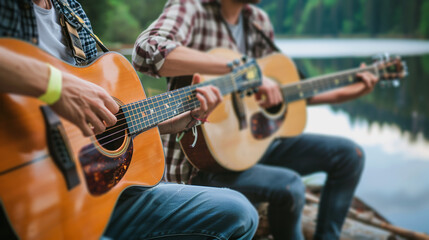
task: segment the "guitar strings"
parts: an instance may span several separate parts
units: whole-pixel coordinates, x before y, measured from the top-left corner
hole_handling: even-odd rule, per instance
[[[302,91],[314,90],[315,85],[321,87],[327,86],[331,86],[330,80],[331,81],[336,78],[340,78],[347,77],[343,75],[353,75],[360,72],[371,70],[377,66],[369,66],[369,67],[353,69],[340,72],[341,73],[329,74],[318,77],[309,78],[299,82],[293,83],[289,85],[288,85],[284,87],[289,89],[288,93],[296,94]],[[296,88],[292,88],[297,86],[300,85],[300,89]]]
[[[150,121],[152,121],[156,118],[160,117],[161,116],[157,114],[160,113],[157,111],[143,117],[140,118],[148,117],[147,118],[144,122],[129,126],[128,128],[132,128],[140,124],[146,125],[143,127],[147,127],[151,125],[150,124],[146,126],[147,125],[143,123],[145,122],[150,123]],[[186,95],[185,97],[180,99],[182,101],[176,100],[177,104],[171,106],[167,111],[163,110],[166,114],[170,113],[175,110],[169,110],[175,108],[178,106],[182,105],[184,101],[187,97]],[[123,131],[124,130],[121,130],[117,131],[98,139],[98,141],[100,141],[111,136]],[[113,127],[106,130],[110,130],[129,124],[126,122],[125,123],[117,125],[116,125]],[[188,102],[192,103],[196,98]],[[185,105],[183,106],[187,106],[189,105]],[[184,110],[182,113],[185,112]],[[178,115],[181,114],[180,112]]]
[[[224,81],[225,80],[231,80],[231,78],[234,79],[238,76],[243,74],[244,72],[248,72],[249,67],[241,69],[239,71],[225,75],[221,77],[214,79],[201,83],[183,88],[178,89],[171,91],[166,92],[162,94],[148,98],[132,103],[126,105],[135,105],[139,103],[137,102],[148,100],[152,98],[155,98],[164,94],[178,92],[181,90],[194,87],[194,89],[198,88],[199,86],[203,86],[210,85],[210,84],[217,86],[215,85],[217,84],[212,84],[213,83],[219,82],[221,85]],[[115,114],[115,116],[118,116],[120,114]]]
[[[209,85],[211,83],[201,83],[203,84],[194,85],[187,87],[167,92],[161,94],[156,96],[151,97],[121,106],[121,108],[127,107],[129,109],[116,114],[114,116],[118,116],[122,114],[125,116],[125,112],[129,114],[128,118],[134,117],[146,111],[140,111],[145,107],[151,107],[151,109],[155,108],[154,104],[164,101],[163,97],[170,94],[172,95],[177,94],[172,98],[178,98],[176,97],[184,96],[181,98],[175,99],[174,102],[180,101],[184,101],[185,98],[189,96],[192,98],[196,96],[196,92],[192,92],[197,88],[201,86]],[[115,125],[114,127],[107,129],[110,130],[122,126],[128,123],[123,123],[125,124]],[[117,118],[117,121],[126,120],[127,116],[122,118]],[[139,117],[135,120],[146,117],[152,114],[147,114],[143,117]],[[157,100],[148,104],[148,101],[155,99]],[[134,114],[132,110],[138,110],[138,112]],[[173,104],[170,108],[176,107]],[[134,105],[135,109],[131,109]],[[141,103],[144,106],[140,106]],[[152,119],[147,119],[150,120]]]
[[[195,87],[194,88],[194,89],[199,88],[197,87],[209,85],[213,82],[218,82],[222,85],[223,80],[230,80],[229,76],[235,78],[239,75],[243,75],[241,74],[247,70],[243,69],[242,71],[238,71],[234,73],[228,74],[224,76],[201,83],[183,88],[178,89],[171,91],[166,92],[156,96],[151,97],[141,100],[129,104],[123,105],[126,106],[130,106],[134,105],[135,106],[139,104],[141,102],[160,97],[161,95],[174,94],[175,92],[179,92],[181,91],[185,92],[186,90],[183,89]],[[126,113],[133,111],[131,110],[127,111],[123,111],[122,113]],[[118,117],[121,113],[117,113],[113,115]],[[161,102],[159,101],[155,101],[157,102],[153,102],[153,104]],[[125,119],[123,118],[121,119],[116,119],[119,121]],[[215,84],[211,84],[215,86],[217,85]]]
[[[102,144],[100,144],[100,146],[104,146],[123,137],[125,136],[125,134]],[[196,99],[193,99],[196,101],[188,101],[185,107],[189,107],[191,104],[195,104],[196,102],[200,102]],[[96,147],[94,144],[93,147],[85,151],[81,152],[81,154],[83,154],[87,153],[96,149]],[[118,133],[123,131],[118,131],[112,134],[111,135],[117,134]],[[154,126],[147,126],[151,128],[156,126],[157,124],[152,125]],[[236,88],[229,88],[233,90]],[[129,133],[127,134],[132,134],[130,133]],[[148,128],[147,130],[149,130]]]
[[[328,80],[333,77],[344,77],[340,75],[352,74],[351,73],[366,71],[372,68],[374,66],[368,66],[370,67],[349,70],[343,72],[339,74],[325,76],[308,79],[302,86],[302,88],[298,90],[296,89],[290,89],[289,94],[294,94],[304,90],[309,90],[313,89],[315,84],[323,87],[326,83],[319,81],[321,78],[325,78]],[[154,99],[159,98],[159,100],[150,104],[152,105],[156,105],[154,104],[164,100],[160,97],[172,92],[167,92],[153,97]],[[125,106],[139,105],[138,104],[143,101],[137,101],[139,102],[132,103]],[[109,129],[110,130],[122,126],[127,123],[117,125]],[[132,114],[128,117],[132,117],[142,113],[140,111],[135,114]],[[123,113],[128,113],[133,111],[133,109],[129,110],[121,112]],[[159,116],[156,115],[152,119],[148,117],[147,121],[150,121]],[[187,91],[183,91],[179,96],[187,93]],[[144,102],[152,98],[148,98],[143,100]],[[116,134],[116,132],[106,136],[105,137]],[[172,109],[177,106],[173,106],[168,109]],[[117,120],[120,121],[126,118],[122,118]],[[139,117],[135,120],[141,119],[143,117]],[[203,84],[196,85],[192,85],[198,87],[198,85],[205,85]],[[192,91],[195,90],[191,88],[188,90]],[[191,97],[196,97],[193,93]],[[233,76],[240,75],[238,73]],[[296,83],[292,85],[296,85],[300,83]],[[179,99],[179,100],[183,101],[183,98]],[[141,122],[136,125],[142,124]],[[223,80],[221,77],[219,80]],[[327,85],[330,85],[328,81]],[[120,114],[116,114],[117,117]],[[222,83],[221,81],[218,82]],[[141,107],[136,107],[139,108]]]
[[[314,85],[318,85],[319,87],[323,87],[327,86],[331,89],[332,85],[330,82],[334,78],[342,78],[346,75],[357,74],[355,73],[371,70],[375,70],[375,72],[378,76],[378,67],[377,63],[372,65],[364,68],[360,68],[343,71],[338,74],[329,74],[324,76],[313,78],[307,79],[304,83],[299,91],[305,90],[310,90],[314,88]],[[150,104],[154,104],[164,100],[160,97],[172,92],[166,92],[166,93],[155,96],[152,98],[159,98],[159,101],[154,102]],[[158,117],[155,113],[152,118],[148,117],[147,122],[151,121]],[[287,93],[297,93],[298,91],[297,89],[290,89],[291,91]],[[219,80],[220,84],[222,84],[222,77],[214,80]],[[233,75],[235,77],[242,73],[238,72]],[[135,116],[142,113],[138,111],[138,113],[129,116]],[[138,105],[140,101],[129,105]],[[184,91],[178,96],[188,93]],[[134,126],[136,126],[143,124],[144,126],[144,122],[138,124]],[[125,124],[117,125],[114,128],[124,125]],[[168,109],[173,109],[178,106],[174,106]],[[139,117],[136,120],[140,119],[147,116]],[[318,81],[324,78],[325,81]],[[293,83],[294,86],[300,83]],[[193,91],[195,89],[190,88],[190,91]],[[132,108],[131,110],[122,113],[128,112],[132,112]],[[195,97],[195,94],[192,94],[192,97]],[[179,99],[179,100],[183,101],[183,98]],[[117,121],[124,119],[125,118],[119,119]],[[110,134],[113,135],[118,132]],[[192,85],[197,87],[198,85]],[[199,84],[200,86],[204,84]],[[149,98],[144,100],[151,99]],[[165,113],[168,114],[168,111]],[[113,128],[108,129],[112,130]],[[104,137],[111,136],[109,135]],[[285,96],[286,98],[289,96]]]
[[[198,99],[197,100],[195,96],[191,101],[185,101],[185,102],[184,106],[189,107],[191,103],[192,104],[195,104],[195,102],[199,102]],[[100,144],[100,146],[104,146],[108,144],[125,136],[125,134],[102,144]],[[187,90],[188,92],[193,91],[196,87],[197,89],[198,85],[194,85],[191,87],[190,85],[189,89],[186,90],[179,94],[183,95]],[[235,90],[235,88],[233,85],[228,85],[230,86],[223,88],[228,91]],[[120,132],[122,132],[122,130],[120,130],[108,135],[109,136],[104,136],[103,138],[107,138],[108,137],[116,134]],[[95,149],[97,149],[93,147],[92,149],[88,149],[88,150],[81,153],[82,154],[86,153]],[[150,121],[157,117],[156,114],[152,114],[154,115],[152,118],[147,120]],[[157,125],[157,124],[152,125],[154,126],[152,126],[150,125],[146,126],[151,128]],[[242,74],[238,72],[238,73],[234,75],[232,76],[236,76],[240,74]],[[207,83],[207,85],[211,83],[211,81]],[[102,138],[101,138],[97,140],[100,141]],[[221,78],[219,82],[221,82],[222,78]],[[179,102],[179,104],[183,104],[181,103]],[[225,84],[225,83],[226,82],[222,83]],[[185,98],[187,97],[186,95]],[[181,113],[177,114],[178,115]],[[135,126],[130,126],[133,127]]]
[[[120,139],[126,136],[127,135],[131,135],[131,133],[129,132],[126,134],[120,135],[120,136],[103,143],[104,144],[100,144],[100,146],[104,146],[110,143]],[[81,152],[80,154],[85,154],[97,149],[97,146],[96,145],[92,145],[92,147],[86,150]],[[154,125],[145,131],[152,129],[150,128],[152,128],[156,126],[156,124]],[[123,131],[117,131],[115,134],[121,132]],[[113,135],[114,135],[114,134],[110,134]]]
[[[201,86],[210,85],[214,85],[226,90],[231,92],[231,89],[234,90],[235,82],[236,77],[244,73],[248,72],[248,68],[244,68],[239,71],[214,79],[210,80],[206,82],[195,85],[193,85],[183,88],[163,93],[159,95],[142,100],[132,103],[123,106],[129,107],[136,106],[137,110],[142,108],[138,105],[141,103],[147,102],[147,100],[154,99],[159,99],[155,102],[148,104],[153,106],[156,103],[163,101],[162,97],[169,94],[174,94],[176,93],[179,97],[184,95],[192,91]],[[130,114],[129,117],[134,117],[143,112],[140,111],[135,114]],[[116,125],[108,130],[110,130],[122,126],[127,123],[123,124]],[[133,109],[128,110],[121,113],[127,113],[131,112],[132,113]],[[117,119],[117,121],[120,121],[127,118],[125,117],[123,118]],[[142,117],[138,117],[136,120],[143,118],[148,116],[147,115]],[[191,98],[196,96],[194,93],[191,93]],[[183,101],[183,97],[180,99],[174,101],[176,102],[179,100]],[[117,133],[113,133],[105,137],[107,137]],[[150,121],[154,119],[147,119]],[[120,115],[120,113],[114,115]],[[137,123],[140,124],[142,123]]]
[[[185,101],[187,97],[191,97],[190,101],[196,100],[196,93],[192,91],[199,87],[203,85],[209,85],[213,82],[220,86],[222,90],[223,89],[230,92],[235,89],[232,87],[231,89],[231,83],[224,80],[230,80],[232,79],[223,77],[221,78],[215,79],[202,84],[194,85],[184,88],[179,89],[161,94],[147,99],[126,105],[128,107],[131,105],[137,105],[137,108],[142,108],[138,106],[140,102],[145,101],[146,103],[148,99],[154,99],[159,98],[160,101],[156,101],[148,105],[153,105],[164,100],[160,97],[170,94],[178,93],[175,97],[183,97],[173,101],[180,104],[187,101]],[[154,112],[146,116],[135,118],[138,120],[143,118],[148,117],[147,122],[151,121],[158,117],[158,112]],[[125,122],[127,123],[116,125],[114,127],[107,129],[110,130],[122,126],[129,123]],[[169,107],[170,112],[166,111],[165,113],[172,113],[170,109],[174,109],[178,104]],[[140,110],[138,113],[129,115],[129,117],[137,116],[138,114],[142,114]],[[117,133],[117,132],[111,134],[106,136],[98,140],[108,137]],[[127,118],[126,117],[118,120],[119,121]],[[233,75],[233,77],[240,74],[240,73],[235,74],[237,75]],[[124,112],[132,112],[132,108],[131,110]],[[152,114],[152,118],[148,116]],[[143,123],[138,123],[136,126]],[[160,111],[165,111],[165,109],[164,109]],[[128,127],[134,127],[133,125]],[[119,132],[123,130],[117,131]]]
[[[128,132],[128,134],[125,134],[110,140],[109,141],[102,144],[100,144],[100,146],[104,146],[112,142],[120,139],[126,136],[126,135],[130,135],[132,134]],[[97,150],[97,146],[93,144],[90,148],[86,150],[81,152],[80,154],[86,154],[92,151]],[[152,128],[156,126],[156,124],[152,126],[148,129],[146,131],[151,129]],[[117,131],[115,134],[121,132],[123,131]],[[114,135],[114,134],[110,134],[113,135]]]
[[[175,102],[179,104],[174,105],[168,109],[173,109],[173,108],[178,106],[178,105],[183,104],[184,106],[184,109],[192,104],[194,108],[198,107],[198,101],[193,93],[192,95],[191,93],[192,99],[188,101],[184,101],[185,103],[184,105],[182,100],[189,96],[184,94],[189,93],[189,92],[195,90],[198,85],[192,85],[196,87],[194,88],[190,87],[186,90],[181,93],[178,94],[183,96],[185,98],[181,98]],[[100,144],[100,146],[104,146],[125,136],[125,134],[102,144]],[[371,67],[361,68],[357,69],[359,70],[351,70],[347,72],[351,72],[350,73],[354,71],[359,72],[369,70],[374,66],[370,66]],[[155,114],[157,112],[155,112],[150,115],[153,115],[152,118],[148,117],[147,122],[149,122],[153,120],[158,117],[160,117]],[[122,130],[121,130],[99,139],[98,138],[98,142],[104,138],[114,135],[120,132],[122,132]],[[321,78],[319,77],[320,78],[316,78],[308,79],[309,80],[313,82],[307,82],[313,84],[318,82],[315,81]],[[83,152],[81,153],[86,153],[92,151],[96,149],[96,147],[93,147],[93,148]],[[143,127],[147,127],[151,128],[154,127],[158,124],[156,123],[151,126],[151,125],[145,126]],[[327,79],[332,78],[332,76],[325,76],[325,78],[328,77]],[[162,95],[163,94],[156,96],[154,98],[158,97],[159,99]],[[137,102],[129,105],[136,105],[139,103]],[[136,125],[130,127],[134,127],[143,123],[139,123]],[[307,89],[311,87],[307,85],[306,85]],[[169,112],[164,109],[164,113]],[[143,117],[139,117],[136,119],[140,119]],[[341,74],[336,75],[340,77]],[[220,82],[221,83],[222,78],[221,77]],[[231,89],[235,90],[235,87]],[[181,113],[188,111],[186,110]],[[375,67],[377,71],[377,69],[375,65],[374,67]],[[131,109],[130,111],[126,111],[128,112],[132,111]],[[165,93],[164,94],[169,94],[167,93],[169,92]],[[239,74],[234,75],[235,76]],[[178,115],[182,113],[177,114]],[[346,73],[341,73],[344,74]],[[119,126],[114,126],[117,127]],[[127,133],[130,134],[132,133]]]
[[[188,103],[187,106],[188,108],[190,104],[195,104],[195,99],[196,101],[195,94],[191,92],[192,100],[191,100],[187,102],[182,100],[186,99],[189,95],[185,95],[192,91],[199,86],[195,85],[193,86],[197,86],[194,88],[190,88],[178,94],[180,95],[184,96],[174,102],[179,103],[170,107],[169,108],[171,114],[172,109],[173,109],[184,102]],[[347,71],[347,73],[336,74],[336,76],[339,76],[343,74],[348,74],[354,72],[352,71],[356,71],[356,72],[369,70],[373,66],[365,68],[360,68],[357,70],[351,70]],[[148,122],[152,121],[156,118],[161,117],[156,113],[158,112],[153,112],[151,117],[147,117],[149,115],[143,116],[149,118],[145,121]],[[145,125],[145,126],[142,127],[152,127],[157,125],[158,124],[153,124],[153,126],[150,125],[150,124],[146,126],[143,122],[142,123],[138,123],[135,125],[129,126],[129,128],[137,126],[142,124]],[[97,140],[100,141],[106,138],[116,134],[120,132],[122,132],[122,130],[115,132],[101,138]],[[308,79],[313,82],[308,82],[310,83],[314,82],[317,80],[321,79],[321,77],[317,78]],[[109,129],[109,131],[113,129],[128,123],[124,123],[124,124],[117,125],[114,127]],[[170,112],[167,110],[163,109],[164,113],[164,114],[168,114]],[[117,140],[115,139],[100,145],[102,146],[111,142],[112,141]],[[155,98],[161,98],[163,95],[162,93],[161,95],[155,96]],[[329,77],[326,79],[328,79],[333,76],[324,76],[323,78]],[[139,112],[134,115],[131,116],[135,116],[141,113],[142,112]],[[305,88],[310,88],[312,87],[307,85]],[[137,102],[132,104],[137,105],[140,104]],[[137,120],[142,118],[144,117],[138,117]],[[198,103],[194,108],[198,107]],[[124,136],[126,136],[125,135],[118,137],[120,138]],[[167,93],[169,92],[165,93],[164,94],[164,95],[169,94]],[[219,82],[222,84],[221,80]],[[128,111],[129,112],[133,110]],[[184,112],[188,110],[183,111]],[[159,102],[161,101],[156,101]]]
[[[179,102],[173,107],[176,107],[183,104],[184,105],[184,109],[187,108],[188,108],[192,105],[191,109],[189,109],[189,110],[194,109],[198,107],[199,101],[196,97],[192,99],[193,100]],[[123,131],[124,130],[120,130],[105,136],[97,140],[99,141],[112,136],[118,133]],[[157,112],[154,112],[152,118],[147,119],[146,122],[149,122],[159,117],[159,116],[155,114]],[[150,124],[143,127],[147,127],[151,128],[157,125],[157,123],[152,125]],[[134,127],[142,123],[139,123],[136,125],[129,126],[129,128]],[[100,145],[103,146],[111,142],[112,141],[110,141]],[[234,88],[230,88],[226,90],[232,91]],[[184,110],[183,112],[177,114],[176,116],[184,112],[188,111],[188,110]],[[159,119],[158,123],[166,120],[168,119],[165,119],[161,121]],[[122,135],[119,138],[120,138],[126,135]],[[125,124],[120,124],[123,125],[128,123],[123,123]],[[173,110],[170,110],[170,114],[171,112]],[[118,138],[114,139],[114,140],[118,139]],[[185,102],[185,104],[182,103]]]

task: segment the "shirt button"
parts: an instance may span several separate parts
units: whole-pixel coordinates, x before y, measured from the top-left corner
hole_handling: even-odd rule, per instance
[[[36,37],[33,37],[31,41],[33,42],[31,43],[37,44],[38,40]]]

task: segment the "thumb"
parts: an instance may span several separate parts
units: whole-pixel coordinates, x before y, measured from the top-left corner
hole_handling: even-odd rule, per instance
[[[259,91],[254,94],[256,99],[257,100],[261,100],[262,97],[262,93]]]
[[[197,73],[193,75],[192,84],[193,85],[197,84],[201,82],[201,78],[200,74]]]

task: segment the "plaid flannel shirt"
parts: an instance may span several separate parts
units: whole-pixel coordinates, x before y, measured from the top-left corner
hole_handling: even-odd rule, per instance
[[[35,14],[33,9],[34,3],[30,0],[0,0],[0,37],[9,37],[21,39],[37,45],[38,43],[38,32]],[[78,33],[82,44],[83,49],[88,59],[94,58],[97,54],[96,41],[83,29],[78,29]],[[79,3],[74,0],[67,0],[71,8],[77,15],[83,19],[89,28],[91,28],[89,20]],[[56,0],[53,0],[54,6],[59,12],[64,13],[66,17],[76,23],[70,14],[60,6]]]
[[[238,48],[233,37],[225,23],[220,11],[220,0],[169,0],[166,4],[163,12],[157,20],[150,25],[148,29],[141,33],[136,42],[133,53],[133,64],[136,69],[144,73],[154,76],[158,76],[158,71],[162,66],[167,55],[174,49],[179,46],[183,46],[202,51],[206,51],[218,47],[228,48],[238,52]],[[258,58],[269,54],[275,51],[267,42],[257,30],[257,26],[261,29],[264,34],[272,40],[274,37],[273,29],[268,17],[262,10],[252,5],[246,5],[243,10],[243,15],[246,38],[246,55],[254,58]],[[171,182],[188,183],[191,178],[197,171],[187,160],[179,145],[175,140],[175,135],[163,135],[164,150],[166,154],[166,180]]]

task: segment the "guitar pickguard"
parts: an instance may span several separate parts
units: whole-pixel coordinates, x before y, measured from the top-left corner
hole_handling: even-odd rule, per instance
[[[273,134],[281,127],[285,119],[285,114],[281,114],[277,117],[270,118],[261,112],[252,115],[251,118],[251,130],[252,134],[255,139],[264,139],[271,136]]]
[[[131,139],[129,144],[125,151],[121,155],[114,157],[110,157],[102,153],[96,148],[94,144],[89,144],[80,150],[79,157],[89,192],[93,195],[100,195],[106,193],[111,189],[123,178],[129,167],[133,153],[133,142]]]

